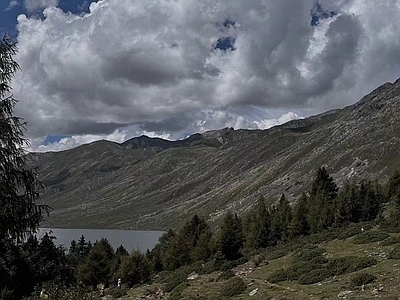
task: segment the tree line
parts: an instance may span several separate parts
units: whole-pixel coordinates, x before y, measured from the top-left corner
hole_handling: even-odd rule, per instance
[[[0,283],[0,291],[11,293],[15,299],[31,294],[33,290],[48,282],[64,287],[79,285],[94,288],[101,283],[107,286],[115,286],[119,277],[125,286],[130,287],[150,281],[157,274],[164,271],[174,271],[185,266],[196,264],[211,267],[210,271],[228,268],[245,261],[260,250],[303,236],[319,232],[323,230],[355,223],[375,220],[383,227],[394,230],[400,230],[400,172],[395,172],[384,186],[376,182],[364,180],[358,183],[353,181],[347,182],[340,190],[325,168],[319,168],[310,189],[301,195],[292,207],[283,193],[275,205],[267,208],[265,199],[260,196],[253,208],[242,217],[230,211],[226,212],[219,225],[217,230],[213,230],[204,217],[195,215],[178,230],[169,230],[159,238],[159,242],[152,250],[142,254],[138,251],[128,252],[122,245],[114,250],[105,238],[92,244],[82,236],[78,241],[73,240],[67,252],[65,248],[55,246],[53,238],[47,234],[40,240],[32,236],[24,243],[16,244],[9,240],[2,240],[0,244],[2,252],[6,254],[0,261],[0,278],[7,278]],[[387,206],[393,206],[388,214]]]

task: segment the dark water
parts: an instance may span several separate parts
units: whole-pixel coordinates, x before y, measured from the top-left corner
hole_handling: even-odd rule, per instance
[[[153,249],[159,238],[165,231],[150,231],[128,230],[112,230],[90,229],[66,229],[40,228],[37,234],[38,238],[42,237],[47,232],[51,235],[56,237],[55,243],[58,245],[64,245],[68,250],[72,240],[78,241],[83,234],[87,243],[89,240],[93,244],[97,239],[106,238],[114,248],[114,250],[122,244],[128,252],[132,252],[134,250],[138,250],[142,252]]]

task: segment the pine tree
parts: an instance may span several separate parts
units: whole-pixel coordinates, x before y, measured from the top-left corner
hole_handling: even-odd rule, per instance
[[[16,44],[11,42],[6,35],[3,39],[0,43],[0,149],[0,238],[21,238],[33,232],[37,229],[44,214],[48,212],[48,207],[44,205],[37,205],[36,202],[43,187],[41,183],[37,178],[38,173],[36,169],[29,169],[26,163],[26,158],[23,146],[27,144],[27,140],[23,137],[23,133],[26,123],[20,118],[13,115],[13,111],[17,101],[13,97],[11,85],[11,81],[15,73],[19,68],[18,64],[12,58],[17,52]]]
[[[244,243],[244,239],[242,231],[242,226],[241,221],[237,215],[232,213],[233,212],[228,211],[221,223],[220,228],[219,245],[219,249],[224,257],[228,260],[234,260],[239,258],[242,256],[241,251]]]
[[[288,200],[286,199],[285,194],[282,194],[278,204],[274,209],[271,217],[272,221],[271,225],[272,229],[272,234],[277,241],[283,240],[287,239],[289,234],[288,229],[289,231],[289,225],[292,219],[292,209],[290,205]]]
[[[273,245],[275,243],[271,237],[271,224],[270,213],[267,209],[265,203],[265,199],[261,195],[257,201],[257,205],[248,213],[244,219],[243,226],[243,230],[245,237],[245,241],[246,251],[250,251],[253,255],[257,249],[262,248]]]
[[[335,219],[334,216],[334,200],[338,193],[338,188],[333,179],[328,173],[324,167],[318,169],[315,180],[313,182],[312,187],[310,192],[308,216],[307,220],[310,226],[310,231],[313,233],[318,231],[318,230],[327,228],[333,225]]]
[[[359,218],[358,214],[359,214],[358,200],[358,196],[357,187],[354,182],[350,182],[345,184],[335,199],[334,204],[335,209],[334,210],[334,215],[335,221],[334,221],[336,225],[347,224]]]
[[[109,285],[112,277],[112,267],[114,256],[114,251],[107,239],[103,238],[100,241],[96,242],[86,258],[83,263],[79,265],[78,272],[78,280],[87,285],[95,287],[98,283],[103,283],[107,286]]]
[[[123,256],[122,259],[121,264],[118,271],[119,276],[117,277],[121,278],[123,283],[127,282],[126,283],[130,288],[136,284],[147,282],[150,278],[151,272],[151,265],[146,256],[142,254],[136,250],[129,256]]]
[[[393,199],[398,207],[400,208],[400,171],[395,171],[390,177],[385,189],[386,191],[386,196],[388,200]]]
[[[307,220],[308,208],[308,198],[307,196],[304,192],[299,199],[293,211],[293,217],[288,230],[290,239],[298,236],[307,235],[309,232],[310,228]]]

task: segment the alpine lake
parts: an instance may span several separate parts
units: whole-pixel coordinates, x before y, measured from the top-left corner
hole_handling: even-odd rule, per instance
[[[56,245],[65,247],[68,251],[72,240],[78,242],[82,235],[84,236],[86,242],[90,241],[92,244],[101,239],[106,238],[114,249],[114,250],[121,245],[129,252],[136,250],[138,250],[144,254],[147,250],[152,250],[158,242],[160,237],[166,232],[162,231],[151,231],[129,230],[116,230],[94,229],[72,229],[50,228],[39,228],[36,235],[39,239],[47,233],[56,238],[54,241]]]

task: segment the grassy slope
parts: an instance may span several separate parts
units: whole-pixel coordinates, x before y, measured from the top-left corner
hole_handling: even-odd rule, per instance
[[[367,257],[375,257],[378,261],[377,265],[351,273],[332,277],[315,284],[301,285],[294,281],[286,281],[275,283],[270,283],[266,280],[275,270],[290,267],[295,250],[284,256],[277,259],[270,259],[267,264],[263,262],[256,268],[251,261],[234,269],[236,271],[251,271],[247,276],[241,275],[247,287],[245,291],[232,299],[320,299],[338,299],[339,292],[352,291],[344,299],[397,299],[400,292],[400,260],[388,259],[387,255],[397,244],[384,246],[379,242],[364,244],[354,244],[354,236],[343,240],[337,239],[319,244],[318,246],[326,249],[325,258],[336,258],[348,256]],[[223,281],[217,281],[218,271],[211,274],[202,275],[197,279],[189,282],[189,286],[182,292],[182,299],[217,299],[224,283]],[[360,287],[351,286],[351,279],[355,273],[366,272],[376,276],[376,280],[364,286],[364,290]],[[160,288],[160,283],[130,290],[126,299],[139,299],[138,297],[150,294]],[[253,296],[249,296],[250,292],[258,287],[258,292]],[[279,247],[275,247],[274,252],[280,251]],[[266,255],[271,254],[272,250],[268,250]],[[306,243],[310,242],[310,238],[306,238]],[[395,237],[399,234],[390,234]],[[285,248],[281,246],[281,250]]]
[[[324,165],[339,185],[347,180],[365,178],[383,180],[400,165],[400,80],[397,84],[382,86],[356,104],[343,109],[302,120],[298,120],[263,131],[233,130],[229,131],[224,144],[220,147],[200,145],[168,149],[161,152],[152,148],[128,149],[119,144],[101,141],[59,153],[33,155],[33,165],[40,167],[41,179],[49,186],[41,200],[55,209],[43,225],[48,227],[138,229],[164,230],[179,227],[195,213],[205,216],[214,225],[229,208],[243,215],[262,193],[270,205],[284,192],[289,201],[295,201],[302,192],[308,188],[318,167]]]

